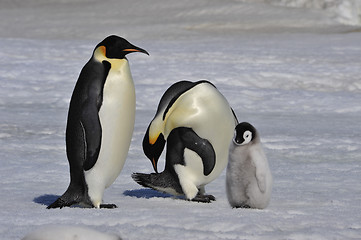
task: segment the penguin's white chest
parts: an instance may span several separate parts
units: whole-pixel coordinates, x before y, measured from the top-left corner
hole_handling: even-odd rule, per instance
[[[127,156],[131,140],[134,127],[135,115],[135,90],[129,67],[127,60],[117,60],[116,64],[113,64],[108,74],[103,91],[103,100],[99,115],[102,131],[101,147],[97,161],[93,168],[85,172],[85,176],[88,187],[88,193],[92,201],[102,196],[104,189],[111,185],[121,172]]]

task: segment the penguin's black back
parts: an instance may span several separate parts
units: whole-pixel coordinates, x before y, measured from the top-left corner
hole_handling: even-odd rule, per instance
[[[208,81],[204,80],[200,80],[202,81],[195,82],[185,81],[181,81],[174,84],[170,87],[167,90],[164,94],[161,99],[157,110],[157,115],[161,109],[163,109],[167,104],[167,106],[163,114],[163,121],[168,111],[172,106],[173,104],[181,95],[189,90],[199,84],[206,83],[207,83],[215,87],[213,84]]]

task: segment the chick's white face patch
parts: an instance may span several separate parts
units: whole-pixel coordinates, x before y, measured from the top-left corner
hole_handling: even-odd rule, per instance
[[[249,143],[252,139],[252,132],[247,130],[247,131],[244,132],[243,137],[244,140],[242,144],[240,145],[244,145]]]

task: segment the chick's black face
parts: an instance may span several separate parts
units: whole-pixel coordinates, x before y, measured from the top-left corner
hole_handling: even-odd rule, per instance
[[[236,144],[240,145],[244,142],[243,133],[244,132],[240,131],[236,130],[235,132],[234,141]]]
[[[246,122],[241,122],[243,123],[240,123],[236,126],[235,131],[234,139],[233,140],[235,144],[240,145],[248,144],[250,142],[256,137],[256,129],[250,124]]]
[[[106,50],[105,50],[107,58],[124,59],[126,54],[133,52],[140,52],[149,55],[147,51],[136,46],[135,46],[129,42],[125,39],[121,37],[113,35],[111,35],[98,44],[97,47],[102,46],[104,46]]]

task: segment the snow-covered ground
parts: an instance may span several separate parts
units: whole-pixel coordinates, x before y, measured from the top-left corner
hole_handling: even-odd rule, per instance
[[[133,0],[116,1],[66,0],[2,0],[0,4],[0,158],[1,162],[0,173],[0,239],[20,239],[33,230],[48,225],[70,225],[89,228],[106,233],[115,234],[125,239],[361,239],[361,32],[358,26],[344,25],[329,11],[318,8],[288,8],[259,1],[223,0],[176,1],[162,0],[147,1]],[[193,80],[204,79],[212,81],[230,102],[240,121],[249,121],[259,130],[274,178],[274,187],[270,205],[265,210],[233,209],[229,207],[225,193],[225,173],[206,187],[207,192],[215,196],[217,201],[207,204],[184,201],[140,187],[129,176],[134,172],[152,172],[152,165],[143,154],[141,143],[145,130],[155,111],[161,95],[173,83],[183,79]],[[89,58],[95,45],[109,34],[117,34],[149,52],[150,56],[138,54],[128,55],[137,92],[137,108],[135,130],[127,161],[122,172],[116,181],[105,193],[104,202],[118,204],[118,209],[106,210],[71,208],[47,210],[46,206],[64,192],[69,182],[68,164],[65,154],[64,134],[69,100],[80,70]],[[159,169],[165,164],[162,160]]]

